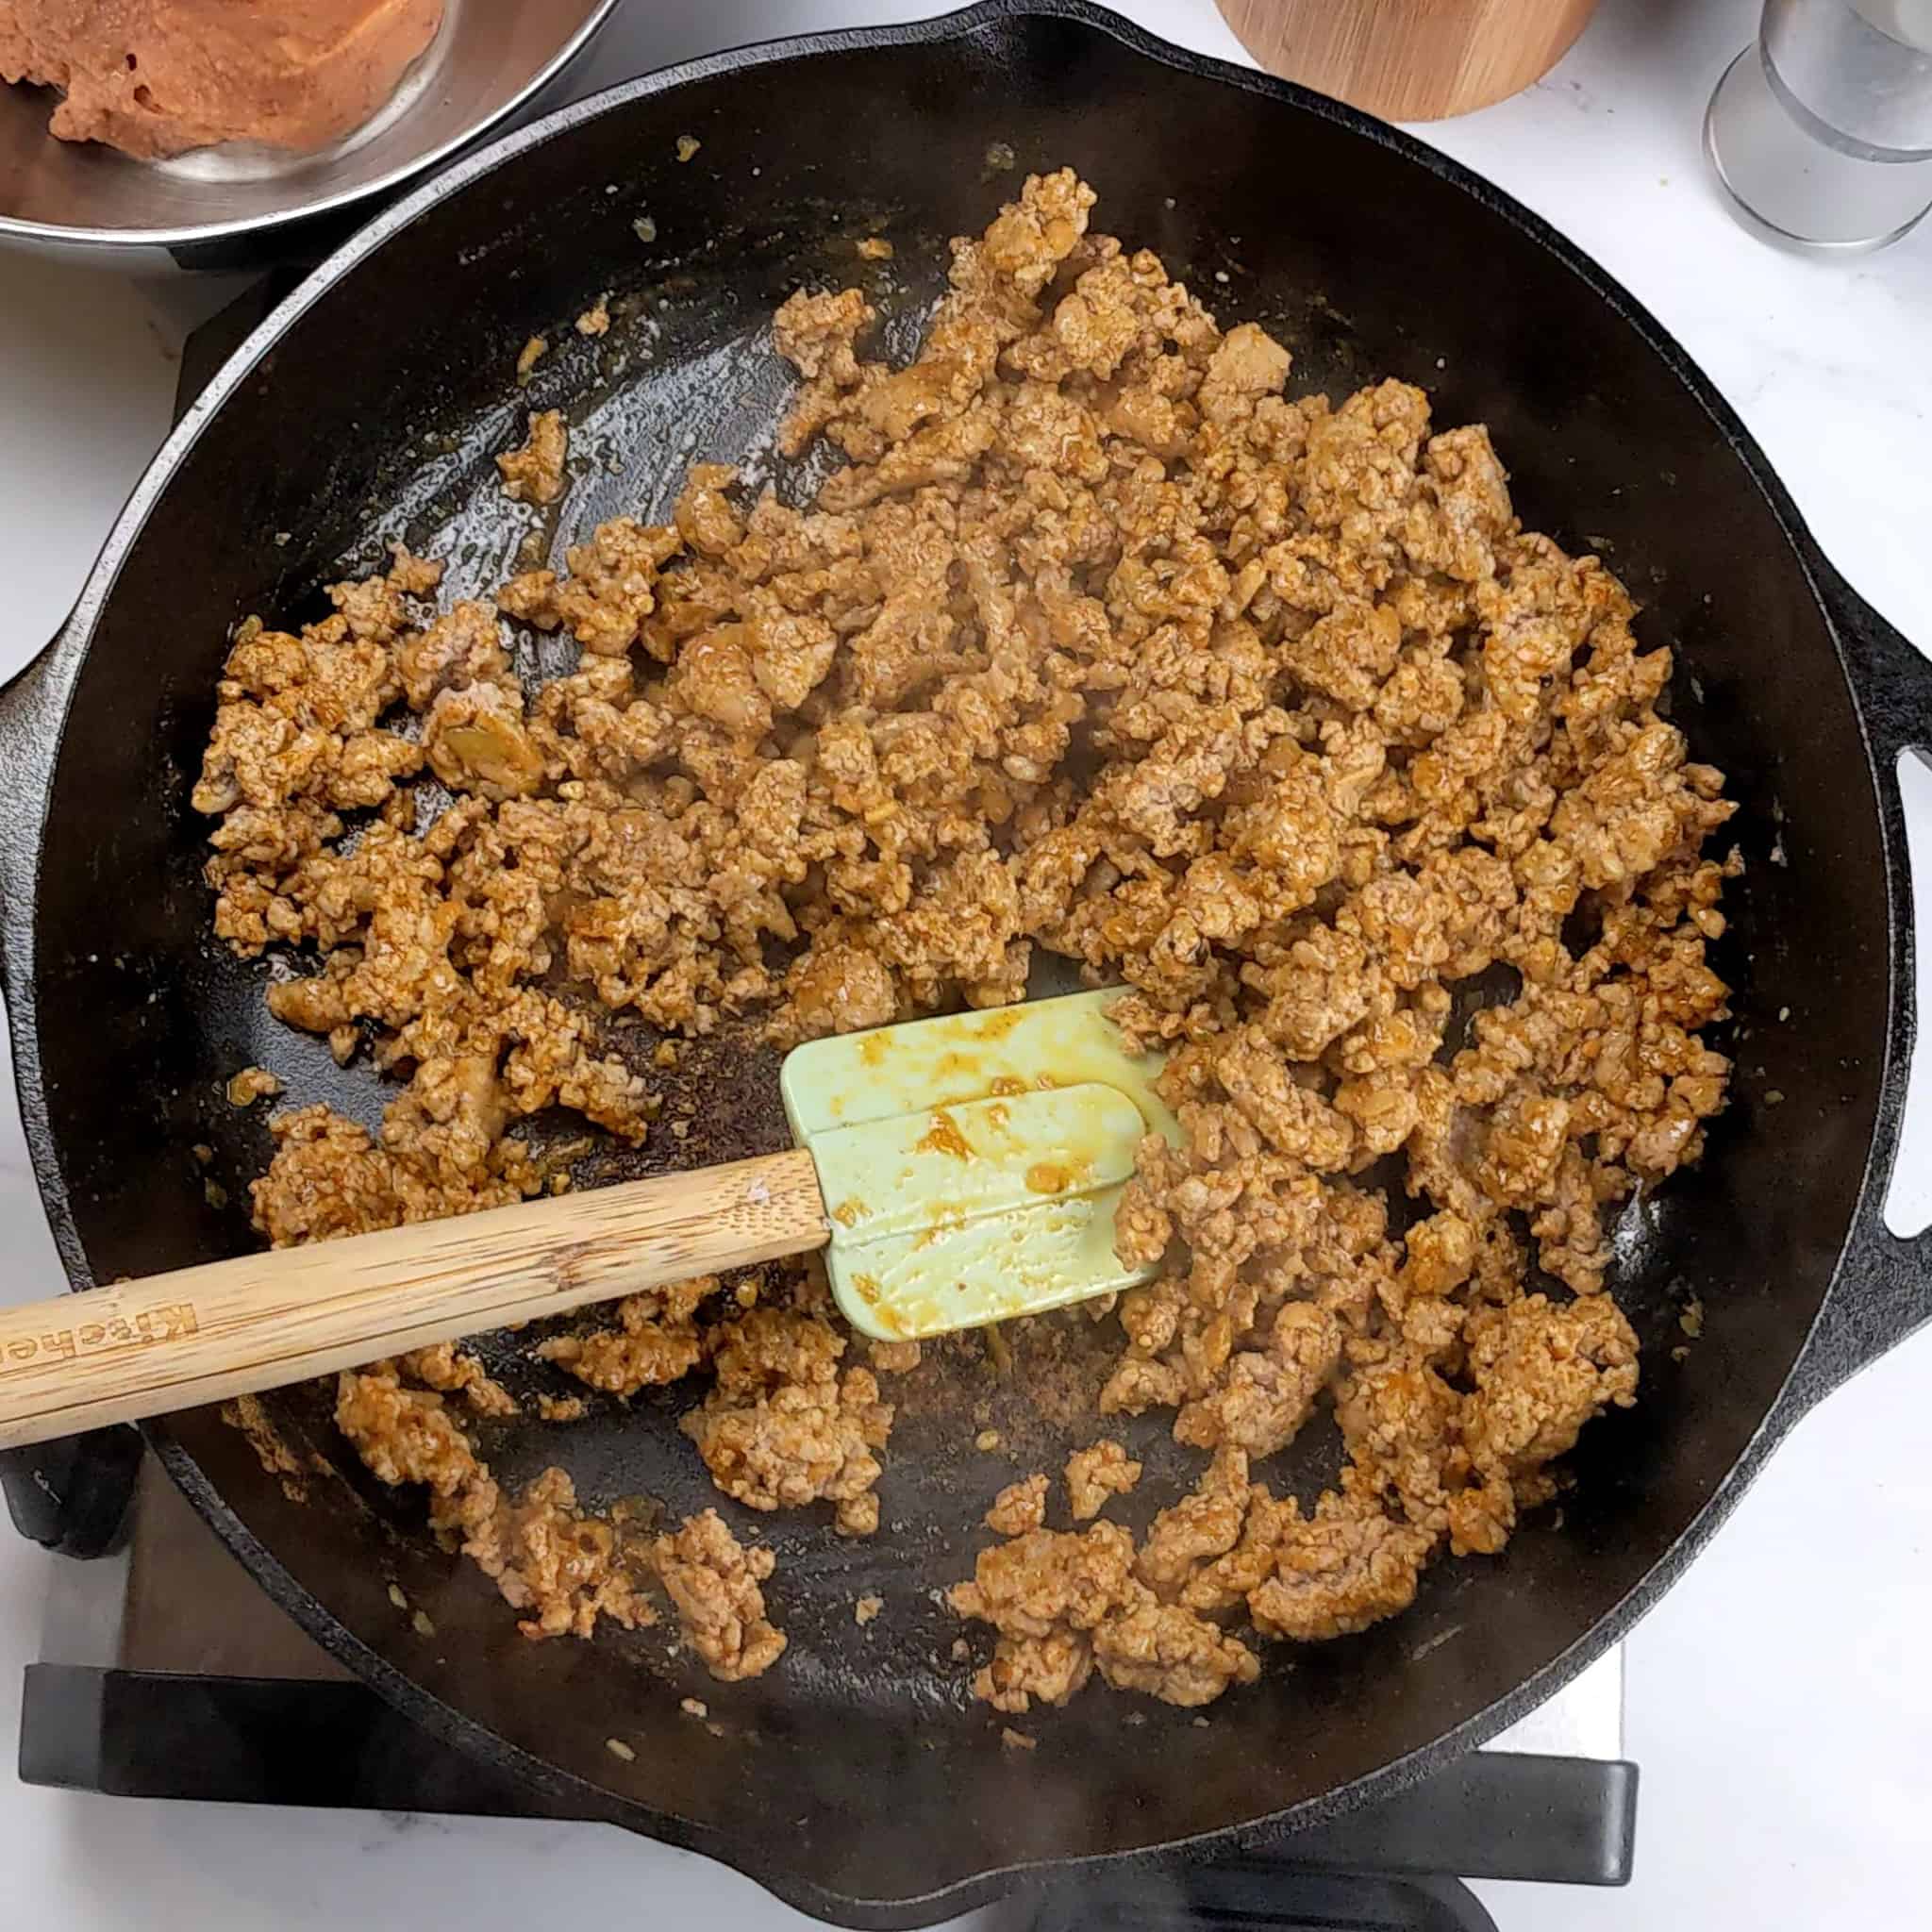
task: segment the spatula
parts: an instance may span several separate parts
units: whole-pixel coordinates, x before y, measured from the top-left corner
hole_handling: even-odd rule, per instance
[[[1118,994],[1101,991],[921,1021],[803,1044],[784,1061],[780,1084],[796,1147],[775,1155],[307,1246],[259,1253],[0,1310],[0,1449],[261,1391],[437,1341],[625,1295],[683,1278],[826,1248],[830,1283],[846,1319],[875,1339],[915,1339],[1038,1312],[1132,1285],[1151,1271],[1125,1268],[1113,1254],[1113,1210],[1143,1134],[1177,1135],[1174,1121],[1153,1089],[1159,1058],[1128,1056],[1105,1009]]]

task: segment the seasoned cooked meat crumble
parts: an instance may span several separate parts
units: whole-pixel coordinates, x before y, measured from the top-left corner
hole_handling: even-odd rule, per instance
[[[440,568],[399,548],[385,575],[332,590],[333,614],[291,634],[249,621],[233,641],[195,805],[211,816],[216,932],[243,955],[288,948],[308,970],[269,987],[273,1013],[400,1082],[376,1135],[316,1105],[282,1109],[254,1216],[274,1242],[319,1240],[515,1201],[552,1183],[521,1124],[558,1108],[633,1145],[651,1132],[664,1097],[605,1041],[605,1012],[690,1038],[733,1024],[775,1044],[1024,994],[1036,952],[1077,961],[1132,1043],[1159,1050],[1180,1140],[1143,1142],[1115,1228],[1121,1257],[1155,1272],[1103,1316],[1120,1336],[1100,1414],[1161,1420],[1198,1469],[1139,1535],[1102,1516],[1143,1465],[1088,1422],[1065,1442],[1066,1529],[1042,1470],[988,1495],[988,1541],[951,1604],[991,1633],[974,1689],[1002,1713],[1063,1703],[1091,1679],[1191,1707],[1257,1677],[1266,1643],[1342,1637],[1407,1608],[1431,1561],[1498,1552],[1592,1417],[1637,1399],[1638,1341],[1608,1289],[1607,1213],[1699,1155],[1730,1070],[1705,1037],[1728,997],[1707,958],[1732,858],[1707,849],[1734,808],[1658,707],[1673,669],[1614,575],[1522,526],[1486,430],[1434,426],[1421,389],[1385,380],[1341,401],[1290,392],[1291,352],[1253,322],[1224,328],[1157,258],[1091,230],[1093,192],[1068,171],[1031,178],[981,237],[954,243],[950,283],[915,359],[897,369],[867,354],[874,311],[860,291],[799,291],[777,310],[773,340],[801,378],[778,447],[842,457],[805,506],[700,462],[662,525],[617,516],[484,598],[437,604]],[[536,1637],[648,1619],[657,1587],[715,1675],[763,1671],[785,1645],[765,1614],[772,1558],[710,1510],[653,1541],[582,1506],[560,1468],[506,1497],[474,1437],[511,1399],[463,1353],[444,1348],[342,1377],[337,1420],[379,1480],[425,1486],[437,1530],[484,1567]],[[694,1382],[681,1424],[722,1496],[746,1512],[814,1508],[830,1534],[871,1535],[894,1413],[876,1374],[920,1369],[917,1348],[848,1342],[810,1274],[784,1268],[640,1294],[533,1355],[605,1399]],[[508,493],[546,504],[567,488],[562,418],[541,415],[501,466]],[[1321,1418],[1340,1432],[1341,1474],[1317,1495],[1287,1493],[1275,1459]],[[518,628],[572,640],[575,667],[536,687],[515,674]]]
[[[1064,1474],[1070,1510],[1075,1521],[1088,1521],[1101,1513],[1110,1497],[1130,1492],[1139,1482],[1144,1465],[1129,1457],[1122,1443],[1106,1438],[1088,1448],[1076,1451],[1069,1457]]]
[[[495,458],[505,495],[512,500],[541,505],[551,505],[562,495],[565,486],[565,465],[568,454],[568,429],[561,412],[554,409],[530,414],[526,441],[522,446]]]

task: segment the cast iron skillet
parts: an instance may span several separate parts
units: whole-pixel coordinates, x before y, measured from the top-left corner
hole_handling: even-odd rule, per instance
[[[732,1690],[667,1657],[664,1637],[526,1645],[487,1584],[433,1549],[413,1502],[373,1487],[333,1438],[315,1391],[276,1397],[271,1417],[309,1470],[298,1503],[210,1411],[177,1416],[154,1438],[175,1478],[279,1604],[412,1719],[599,1815],[725,1859],[808,1909],[851,1922],[925,1924],[988,1896],[1015,1870],[1262,1836],[1385,1794],[1523,1715],[1627,1629],[1701,1546],[1773,1445],[1814,1400],[1932,1313],[1924,1248],[1882,1227],[1912,1033],[1911,924],[1895,760],[1932,737],[1932,670],[1831,574],[1739,421],[1650,316],[1540,221],[1440,156],[1320,97],[1171,49],[1074,0],[998,0],[944,21],[730,53],[644,79],[549,118],[417,192],[329,259],[245,344],[177,429],[122,516],[72,621],[0,704],[6,975],[22,1102],[44,1200],[74,1285],[190,1263],[246,1246],[243,1182],[266,1158],[261,1122],[225,1106],[220,1082],[250,1061],[370,1120],[380,1088],[265,1018],[262,967],[212,945],[190,787],[228,631],[243,614],[306,615],[321,583],[375,561],[388,534],[452,556],[452,589],[487,587],[517,537],[488,466],[525,404],[572,403],[581,474],[562,517],[570,532],[640,501],[661,511],[689,458],[735,457],[773,420],[785,389],[763,324],[789,288],[860,275],[853,239],[879,225],[914,274],[890,336],[904,350],[946,235],[980,227],[1021,169],[1071,162],[1101,187],[1103,226],[1157,249],[1229,318],[1264,320],[1296,351],[1299,381],[1342,390],[1385,372],[1426,384],[1442,421],[1490,424],[1530,525],[1604,550],[1647,606],[1641,632],[1680,651],[1674,704],[1698,752],[1728,772],[1748,868],[1728,897],[1739,1080],[1703,1165],[1623,1220],[1616,1292],[1647,1342],[1644,1401],[1587,1431],[1562,1520],[1525,1527],[1500,1560],[1440,1565],[1412,1613],[1348,1641],[1285,1654],[1206,1722],[1094,1693],[1034,1724],[1035,1753],[1003,1752],[996,1720],[969,1706],[937,1588],[968,1573],[987,1496],[1011,1469],[971,1451],[972,1402],[1003,1398],[964,1365],[910,1388],[881,1494],[896,1532],[857,1548],[798,1515],[763,1523],[781,1561],[772,1596],[793,1644],[780,1670]],[[520,1424],[493,1453],[513,1479],[560,1457],[594,1502],[642,1491],[678,1513],[714,1499],[674,1419],[673,1399],[558,1431]],[[704,1070],[700,1136],[719,1151],[770,1141],[764,1067],[724,1058]],[[567,325],[605,290],[648,308],[598,344]],[[533,332],[558,344],[521,395],[507,372]],[[1695,1299],[1705,1333],[1679,1362],[1677,1315]],[[861,1630],[850,1605],[875,1587],[888,1609]]]

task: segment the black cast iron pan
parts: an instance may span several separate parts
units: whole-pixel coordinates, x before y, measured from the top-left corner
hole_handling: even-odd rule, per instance
[[[1262,1685],[1194,1721],[1094,1693],[1033,1726],[1039,1749],[1014,1755],[966,1694],[939,1587],[968,1573],[987,1495],[1012,1472],[970,1449],[978,1401],[1006,1417],[1023,1468],[1056,1459],[1002,1390],[963,1360],[908,1386],[882,1496],[891,1532],[862,1548],[797,1515],[763,1524],[780,1559],[773,1598],[793,1645],[779,1671],[727,1692],[666,1655],[662,1635],[529,1646],[486,1583],[434,1550],[413,1500],[374,1487],[333,1436],[315,1391],[275,1397],[271,1419],[308,1469],[299,1502],[211,1412],[180,1415],[154,1436],[173,1475],[275,1600],[412,1719],[595,1814],[726,1859],[808,1909],[850,1922],[924,1924],[987,1896],[1017,1870],[1265,1836],[1385,1794],[1521,1716],[1623,1633],[1696,1553],[1772,1446],[1814,1400],[1932,1313],[1924,1250],[1882,1226],[1912,1035],[1911,922],[1895,760],[1932,737],[1932,669],[1828,570],[1743,427],[1653,319],[1540,221],[1441,157],[1323,98],[1169,48],[1073,0],[996,1],[943,21],[726,54],[633,83],[502,142],[391,211],[319,269],[228,363],[139,486],[63,634],[0,701],[7,985],[22,1103],[44,1199],[74,1285],[210,1258],[248,1244],[243,1184],[267,1156],[260,1121],[226,1108],[220,1083],[250,1061],[370,1121],[381,1089],[266,1019],[262,976],[209,941],[199,823],[186,804],[230,625],[249,611],[297,617],[391,534],[452,558],[451,588],[487,588],[517,541],[489,467],[525,406],[570,406],[582,474],[563,510],[567,534],[620,508],[663,508],[689,459],[737,457],[774,420],[785,388],[761,331],[790,288],[877,276],[903,350],[936,283],[944,236],[980,227],[1021,169],[1071,162],[1101,187],[1103,226],[1158,250],[1229,318],[1261,319],[1296,351],[1299,381],[1341,391],[1386,373],[1428,386],[1441,421],[1490,424],[1526,519],[1575,548],[1596,541],[1644,602],[1643,635],[1678,647],[1677,717],[1732,784],[1747,870],[1727,899],[1740,1077],[1704,1163],[1621,1223],[1617,1293],[1648,1343],[1644,1401],[1587,1432],[1563,1519],[1527,1526],[1499,1560],[1441,1565],[1411,1614],[1348,1641],[1273,1657]],[[715,1500],[675,1424],[678,1393],[561,1431],[518,1424],[491,1451],[511,1479],[562,1458],[593,1502],[644,1491],[676,1514]],[[765,1065],[725,1055],[704,1068],[696,1152],[747,1151],[775,1132]],[[609,290],[622,320],[602,342],[577,337],[568,320]],[[508,372],[531,333],[558,344],[521,393]],[[876,227],[898,246],[885,271],[859,262],[854,242]],[[1680,1361],[1678,1314],[1696,1300],[1705,1332]],[[875,1589],[888,1610],[861,1629],[851,1603]]]

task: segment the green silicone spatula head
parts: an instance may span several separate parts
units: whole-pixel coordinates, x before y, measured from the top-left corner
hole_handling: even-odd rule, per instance
[[[1108,990],[920,1021],[812,1041],[792,1051],[781,1070],[781,1091],[794,1138],[812,1155],[832,1228],[826,1267],[841,1312],[859,1330],[883,1340],[915,1339],[1039,1312],[1137,1284],[1154,1270],[1125,1267],[1113,1253],[1114,1212],[1141,1138],[1154,1132],[1177,1141],[1177,1124],[1152,1085],[1162,1064],[1159,1055],[1129,1055],[1105,1009],[1121,995]]]

